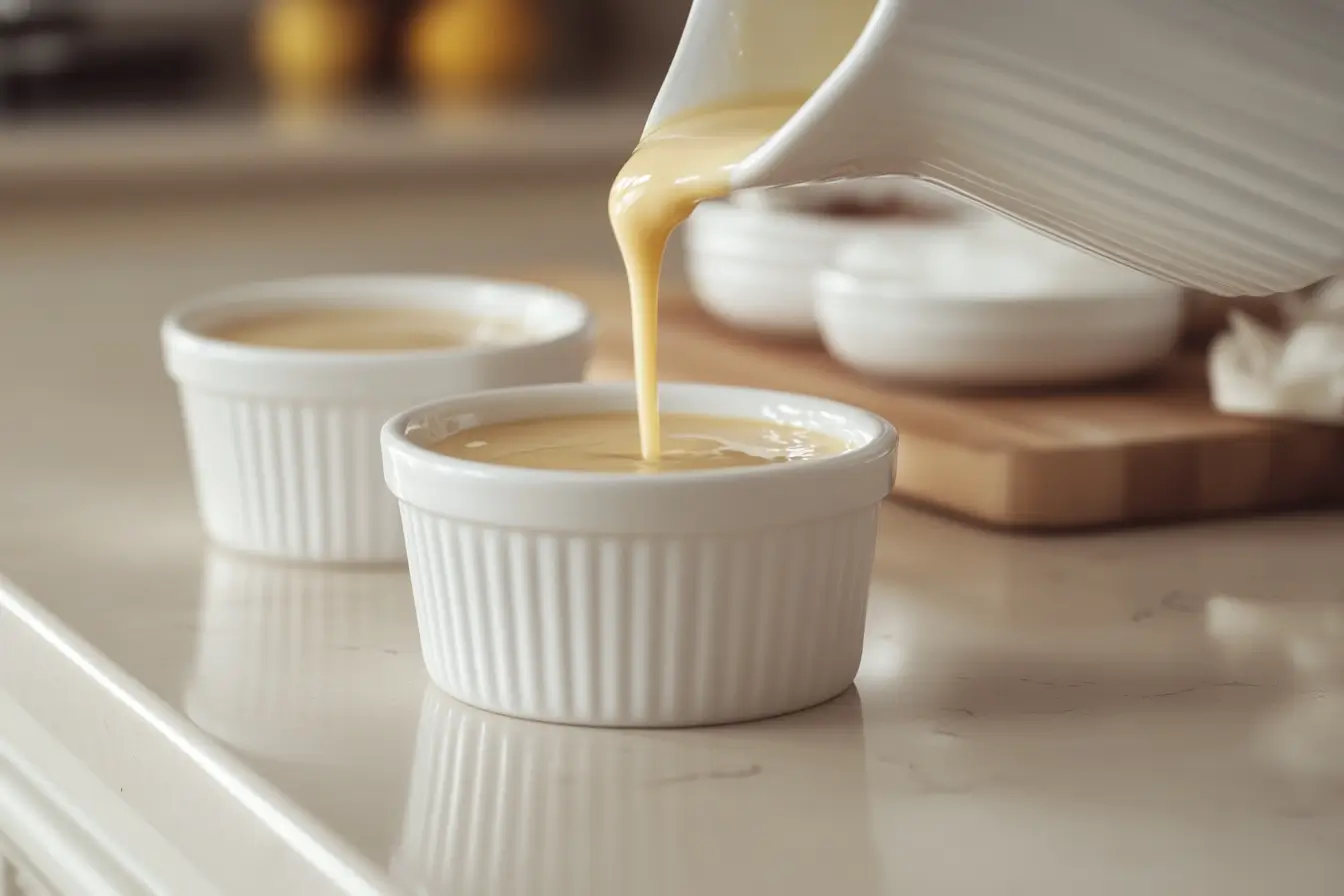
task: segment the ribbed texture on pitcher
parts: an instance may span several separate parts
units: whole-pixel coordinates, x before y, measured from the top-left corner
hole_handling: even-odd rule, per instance
[[[877,520],[877,505],[801,524],[736,534],[660,535],[589,535],[495,528],[436,516],[404,503],[402,511],[424,656],[432,681],[454,697],[487,710],[541,720],[605,726],[684,726],[748,720],[802,709],[836,696],[852,683],[860,658]]]
[[[1023,13],[1011,4],[919,3],[904,9],[888,52],[900,62],[902,79],[917,86],[917,118],[927,126],[929,146],[919,171],[1061,237],[1175,282],[1226,295],[1275,293],[1295,289],[1336,272],[1344,261],[1344,130],[1344,67],[1338,63],[1338,13],[1322,7],[1285,9],[1249,0],[1173,3],[1052,0]]]
[[[330,404],[229,396],[184,387],[181,396],[198,498],[206,531],[217,543],[252,554],[320,562],[392,562],[405,557],[397,506],[384,484],[378,440],[379,427],[399,406]]]

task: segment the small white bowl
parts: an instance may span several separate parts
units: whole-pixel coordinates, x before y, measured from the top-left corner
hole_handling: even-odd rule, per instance
[[[250,554],[314,562],[393,562],[405,557],[397,505],[384,489],[378,443],[379,427],[396,412],[439,395],[535,383],[581,381],[593,347],[594,325],[588,309],[576,298],[541,286],[461,278],[386,276],[348,276],[289,280],[235,288],[189,303],[167,315],[161,331],[166,368],[179,388],[200,514],[208,536],[223,546]],[[210,332],[239,317],[277,311],[334,307],[380,307],[443,310],[521,326],[521,341],[440,349],[357,353],[260,347],[213,339]]]
[[[803,337],[816,335],[813,283],[818,272],[831,261],[838,247],[857,236],[883,229],[907,220],[896,216],[831,216],[821,212],[825,205],[846,198],[872,203],[883,199],[901,202],[914,213],[939,217],[974,213],[969,205],[918,181],[882,178],[895,183],[823,184],[744,192],[727,201],[704,203],[690,216],[685,233],[687,275],[694,294],[709,313],[732,326],[769,335]]]
[[[599,726],[660,727],[726,723],[783,714],[824,702],[850,687],[859,664],[879,504],[890,491],[896,435],[888,423],[867,412],[825,400],[781,393],[707,385],[665,385],[659,390],[662,411],[786,422],[838,437],[853,447],[833,457],[780,465],[659,475],[579,473],[495,466],[443,456],[424,447],[460,430],[498,422],[591,413],[633,411],[636,397],[630,384],[584,384],[504,390],[442,401],[401,414],[383,427],[382,440],[388,486],[401,502],[423,653],[432,680],[452,697],[489,711],[538,720]]]
[[[1148,369],[1168,357],[1179,338],[1183,313],[1181,289],[1031,234],[1006,221],[981,221],[965,227],[909,227],[899,246],[878,239],[856,242],[841,249],[833,266],[816,277],[816,314],[826,348],[844,364],[870,377],[962,387],[1001,387],[1079,384],[1108,380]]]

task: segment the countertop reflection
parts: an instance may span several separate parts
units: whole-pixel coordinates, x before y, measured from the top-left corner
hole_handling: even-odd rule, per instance
[[[414,893],[492,893],[677,894],[701,892],[814,893],[825,889],[862,896],[883,891],[870,819],[861,699],[852,691],[818,709],[740,729],[726,728],[697,733],[596,731],[544,725],[497,717],[457,704],[430,688],[426,693],[407,809],[392,874]]]
[[[279,761],[330,761],[346,754],[354,762],[366,751],[376,751],[406,713],[407,701],[397,699],[398,685],[414,679],[419,665],[419,644],[405,571],[397,568],[342,571],[313,566],[288,566],[211,548],[203,562],[200,617],[194,666],[182,700],[187,716],[202,729],[242,752]]]
[[[381,862],[390,854],[407,787],[410,748],[419,718],[418,693],[424,681],[407,572],[398,568],[334,569],[269,562],[211,548],[204,557],[194,660],[180,701],[187,719],[236,752],[300,804],[315,811],[344,836],[357,840]],[[364,785],[352,792],[339,784],[349,776]]]
[[[11,424],[0,438],[0,568],[16,585],[0,584],[0,752],[20,759],[125,856],[136,850],[150,864],[242,894],[518,893],[833,896],[880,894],[1338,896],[1344,876],[1344,622],[1344,514],[1297,515],[1056,538],[1000,537],[897,506],[883,507],[863,661],[854,691],[821,708],[759,724],[690,731],[594,731],[533,725],[480,714],[427,689],[406,571],[283,567],[210,551],[199,532],[177,405],[159,359],[155,325],[170,303],[225,283],[343,269],[402,270],[485,264],[554,238],[556,256],[575,254],[606,226],[602,195],[579,183],[472,192],[259,199],[104,209],[96,215],[17,217],[0,242],[10,313],[0,329],[0,411]]]
[[[608,731],[545,725],[494,716],[454,702],[429,685],[420,669],[413,608],[403,569],[336,570],[278,565],[211,550],[203,563],[194,660],[180,700],[185,714],[379,865],[409,893],[881,893],[916,892],[1261,893],[1290,881],[1296,893],[1333,893],[1343,868],[1344,820],[1344,612],[1324,536],[1344,540],[1344,520],[1319,518],[1058,540],[1002,540],[890,507],[884,511],[865,658],[856,688],[821,708],[760,723],[689,731]]]

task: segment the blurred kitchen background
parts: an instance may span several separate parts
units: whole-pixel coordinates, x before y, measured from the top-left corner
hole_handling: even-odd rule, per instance
[[[102,249],[126,241],[141,253],[178,240],[226,254],[250,245],[249,261],[220,280],[269,274],[264,255],[270,246],[287,259],[274,274],[329,266],[500,271],[556,262],[613,266],[617,260],[605,218],[605,198],[612,174],[633,146],[679,37],[690,0],[0,0],[0,263],[12,279],[42,246],[75,253],[88,241]]]
[[[604,209],[611,178],[632,149],[679,38],[691,0],[0,0],[0,308],[30,303],[35,295],[71,297],[83,276],[152,287],[165,303],[193,290],[262,277],[330,271],[391,270],[526,275],[557,266],[614,272],[619,261]],[[1222,328],[1229,301],[1192,295],[1189,332],[1204,340]],[[682,240],[673,240],[666,268],[671,279],[682,276]],[[1239,305],[1272,319],[1273,306],[1253,299]]]
[[[439,77],[477,91],[504,93],[494,82],[513,81],[510,92],[541,98],[647,96],[663,70],[678,37],[690,0],[0,0],[0,108],[9,122],[85,116],[110,117],[176,116],[189,118],[257,108],[268,91],[292,88],[285,80],[348,81],[352,105],[406,107],[437,65]],[[434,46],[435,62],[414,58],[416,46]]]

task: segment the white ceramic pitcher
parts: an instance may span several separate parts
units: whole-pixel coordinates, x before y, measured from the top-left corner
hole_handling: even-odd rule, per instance
[[[796,116],[734,172],[735,187],[760,187],[859,176],[908,175],[926,178],[1050,235],[1169,281],[1224,295],[1257,295],[1294,290],[1344,270],[1344,0],[876,0],[694,0],[683,38],[645,130],[699,106],[770,94],[807,95]]]

